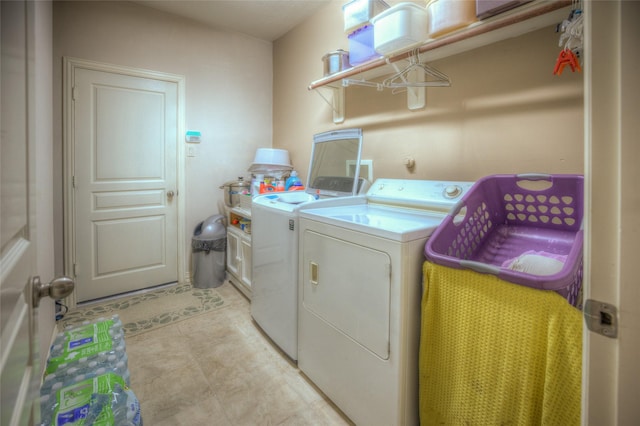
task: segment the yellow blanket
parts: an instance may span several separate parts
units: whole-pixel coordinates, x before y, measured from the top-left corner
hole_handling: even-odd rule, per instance
[[[538,290],[503,281],[492,275],[454,269],[425,262],[422,308],[419,378],[420,418],[422,425],[580,425],[581,398],[582,328],[581,313],[555,292]]]

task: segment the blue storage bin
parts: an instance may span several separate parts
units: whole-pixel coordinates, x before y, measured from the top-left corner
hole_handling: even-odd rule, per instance
[[[381,56],[374,50],[374,28],[372,24],[368,24],[355,30],[348,35],[349,45],[349,61],[352,66],[360,64]]]

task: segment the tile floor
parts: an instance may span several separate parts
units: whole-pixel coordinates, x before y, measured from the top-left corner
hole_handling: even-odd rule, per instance
[[[211,312],[126,339],[131,377],[131,386],[140,401],[145,426],[166,426],[187,425],[191,426],[290,425],[353,425],[336,408],[259,329],[251,319],[249,302],[230,282],[226,281],[217,289],[225,300],[226,306]]]

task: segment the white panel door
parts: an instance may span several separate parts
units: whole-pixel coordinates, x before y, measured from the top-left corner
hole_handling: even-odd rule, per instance
[[[1,85],[0,134],[0,306],[0,425],[20,425],[35,424],[38,415],[34,402],[39,385],[38,348],[34,326],[37,319],[37,311],[30,303],[30,282],[35,272],[36,255],[34,218],[35,204],[33,181],[34,174],[33,123],[29,119],[29,112],[33,111],[33,103],[28,98],[32,85],[29,77],[28,34],[32,34],[30,8],[32,4],[21,1],[1,1]]]
[[[76,70],[72,92],[73,116],[75,223],[75,269],[78,301],[81,302],[177,281],[177,208],[176,163],[178,90],[177,84],[173,82],[90,69]]]

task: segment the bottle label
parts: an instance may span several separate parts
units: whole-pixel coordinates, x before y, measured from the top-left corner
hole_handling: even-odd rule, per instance
[[[71,340],[69,343],[69,348],[72,349],[77,348],[77,347],[91,343],[94,341],[94,336],[89,336],[91,337],[80,338],[82,339]]]
[[[82,338],[86,336],[94,335],[100,333],[108,333],[110,329],[114,326],[113,320],[107,320],[98,322],[77,327],[66,330],[62,333],[70,340],[77,340]]]
[[[65,347],[64,349],[64,353],[67,353],[80,350],[85,347],[104,342],[113,342],[114,338],[116,338],[120,335],[113,336],[107,332],[96,332],[92,333],[87,333],[83,335],[78,335],[71,339]]]
[[[65,348],[62,354],[58,356],[52,357],[47,361],[46,374],[50,374],[56,371],[60,365],[70,363],[84,357],[90,357],[102,352],[110,352],[113,348],[113,341],[109,335],[109,339],[99,339],[99,341],[80,346],[72,350]]]
[[[303,186],[301,180],[296,176],[292,176],[288,178],[285,186],[285,190],[289,190],[292,187],[299,187]]]
[[[114,426],[118,420],[112,403],[107,403],[103,405],[97,405],[99,400],[112,401],[122,401],[126,409],[126,419],[136,426],[141,424],[140,406],[138,401],[120,376],[112,373],[108,373],[79,382],[61,389],[56,393],[56,408],[53,413],[54,425],[60,426],[77,422],[86,418],[91,410],[99,409],[99,411],[92,424],[96,426]],[[122,393],[115,398],[95,398],[104,395],[112,395],[118,392]]]

